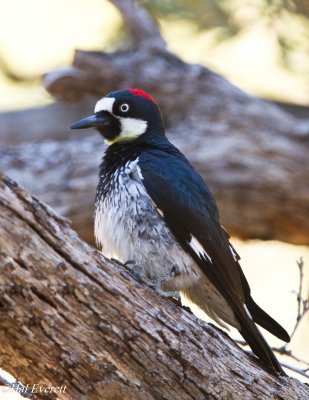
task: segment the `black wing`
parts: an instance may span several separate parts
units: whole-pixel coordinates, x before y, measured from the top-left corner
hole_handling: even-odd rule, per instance
[[[226,299],[230,301],[231,297],[244,303],[244,294],[238,269],[228,240],[225,232],[220,226],[218,212],[214,198],[203,180],[182,154],[175,150],[169,152],[154,150],[142,154],[139,158],[139,165],[143,178],[143,183],[148,193],[158,208],[162,210],[165,220],[182,247],[195,258],[197,257],[189,244],[193,237],[199,241],[209,258],[198,264],[209,279]]]
[[[288,340],[289,336],[285,330],[255,304],[250,294],[250,288],[238,262],[236,254],[230,244],[226,233],[219,223],[219,215],[214,198],[203,180],[181,153],[171,145],[167,150],[153,149],[141,154],[139,158],[139,165],[143,179],[143,183],[147,192],[155,204],[163,213],[165,221],[185,251],[191,255],[208,278],[226,300],[232,309],[241,327],[240,332],[258,357],[271,368],[282,374],[282,369],[276,358],[253,322],[256,313],[256,322],[284,340]],[[194,251],[189,244],[193,236],[200,243],[207,257],[202,257]],[[245,303],[252,314],[252,320],[245,309]]]

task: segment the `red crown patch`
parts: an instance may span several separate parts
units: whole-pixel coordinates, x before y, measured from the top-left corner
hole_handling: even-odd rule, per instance
[[[157,102],[147,93],[140,89],[136,88],[128,88],[128,92],[129,90],[133,95],[143,97],[151,101],[155,104],[157,104]]]

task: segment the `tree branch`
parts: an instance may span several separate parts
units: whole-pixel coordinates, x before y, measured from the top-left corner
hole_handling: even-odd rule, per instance
[[[303,293],[304,268],[304,262],[302,257],[299,257],[301,258],[297,261],[297,265],[299,270],[299,286],[297,294],[296,292],[297,300],[297,316],[295,325],[293,330],[291,334],[291,338],[293,337],[301,321],[306,314],[309,310],[309,302],[308,298],[304,298]]]
[[[139,6],[138,5],[138,1],[134,0],[110,0],[120,12],[126,24],[127,29],[137,45],[144,44],[147,42],[147,46],[151,42],[157,46],[165,47],[165,42],[162,37],[160,33],[156,23],[151,16],[147,13],[145,9]]]
[[[124,400],[149,399],[195,399],[204,398],[219,399],[234,398],[239,400],[251,398],[268,399],[306,399],[309,395],[309,389],[293,378],[277,378],[264,371],[255,358],[247,356],[224,334],[217,329],[199,320],[169,300],[159,296],[152,290],[136,282],[118,265],[107,260],[79,239],[64,219],[58,216],[53,210],[29,195],[8,178],[0,176],[0,276],[0,337],[1,341],[0,356],[1,365],[25,384],[35,383],[52,386],[68,386],[67,392],[61,395],[61,399],[111,399],[120,398]],[[38,398],[54,398],[45,396],[37,394]]]
[[[281,347],[272,347],[272,350],[278,354],[287,356],[291,359],[299,363],[306,365],[307,366],[303,368],[287,363],[280,363],[285,367],[309,379],[309,375],[308,373],[309,369],[309,365],[308,361],[303,360],[293,354],[292,351],[286,348],[292,344],[293,337],[298,328],[301,321],[307,313],[309,309],[308,299],[305,299],[303,295],[304,264],[302,256],[297,262],[297,266],[299,270],[299,284],[298,291],[293,291],[297,297],[297,315],[294,327],[290,336],[291,341],[283,346]],[[242,340],[237,339],[236,342],[242,346],[246,347],[248,346],[246,342]],[[250,354],[252,354],[251,350],[245,350]]]

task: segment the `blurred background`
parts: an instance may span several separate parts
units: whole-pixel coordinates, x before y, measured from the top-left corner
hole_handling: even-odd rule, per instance
[[[190,62],[202,63],[221,74],[249,93],[289,103],[309,105],[309,29],[308,25],[309,5],[308,0],[232,0],[228,1],[212,0],[143,0],[143,4],[159,21],[161,30],[171,50]],[[9,110],[26,107],[52,101],[40,85],[39,77],[45,72],[71,63],[74,49],[113,50],[122,42],[126,40],[119,12],[106,0],[48,0],[10,1],[0,0],[1,9],[0,42],[1,95],[0,104],[2,110]]]
[[[241,89],[253,95],[273,100],[303,118],[309,118],[309,2],[305,0],[232,0],[228,1],[212,0],[180,0],[176,1],[144,0],[143,4],[159,22],[162,34],[172,51],[188,62],[202,64],[225,77]],[[127,41],[120,14],[107,0],[0,0],[0,113],[41,106],[55,101],[42,87],[40,77],[46,72],[71,64],[75,49],[113,51]],[[296,297],[292,290],[297,290],[299,276],[296,262],[302,255],[305,265],[304,294],[308,295],[309,247],[292,245],[274,241],[243,241],[231,238],[242,259],[242,266],[251,285],[254,299],[291,333],[294,326],[297,312]],[[303,320],[289,347],[296,356],[309,361],[309,320],[307,315]],[[271,345],[281,345],[270,335],[265,334]],[[1,399],[16,398],[13,394],[1,394]]]

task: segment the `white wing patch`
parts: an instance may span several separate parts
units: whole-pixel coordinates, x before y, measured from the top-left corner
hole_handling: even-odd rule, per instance
[[[246,305],[247,304],[244,304],[244,308],[247,315],[250,320],[254,320],[253,319],[250,312],[249,311]]]
[[[111,113],[112,113],[113,103],[114,105],[115,99],[116,98],[112,98],[104,97],[98,101],[95,106],[94,112],[96,113],[102,111],[107,111]]]
[[[156,209],[159,214],[162,218],[164,218],[164,214],[162,210],[160,208],[156,207]]]
[[[239,256],[238,255],[235,251],[233,247],[230,245],[229,245],[231,253],[232,253],[233,257],[236,262],[239,260]]]
[[[189,243],[190,246],[193,250],[199,257],[200,258],[204,258],[208,259],[208,261],[212,263],[212,259],[211,258],[200,243],[193,235]]]

